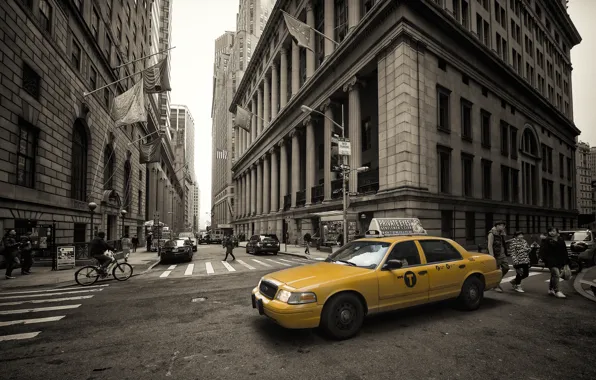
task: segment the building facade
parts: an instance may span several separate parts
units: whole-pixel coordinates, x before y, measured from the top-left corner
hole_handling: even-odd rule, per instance
[[[193,231],[196,233],[201,229],[200,224],[200,189],[198,183],[194,188],[194,201],[193,205],[194,209],[193,216]]]
[[[596,147],[591,147],[590,150],[588,158],[588,166],[591,172],[592,195],[593,203],[593,212],[596,216]]]
[[[565,228],[577,226],[575,143],[579,131],[573,124],[570,49],[581,41],[561,1],[460,1],[422,0],[414,2],[358,1],[339,2],[279,0],[275,6],[233,100],[230,112],[238,105],[253,112],[251,133],[236,129],[240,154],[233,166],[236,195],[235,231],[248,234],[271,232],[296,242],[307,232],[326,241],[333,241],[341,230],[342,180],[330,168],[337,163],[331,135],[343,133],[336,125],[343,125],[351,143],[350,168],[368,167],[369,171],[349,174],[349,233],[366,230],[372,217],[419,217],[429,233],[450,237],[469,247],[486,242],[486,233],[499,218],[507,222],[509,230],[521,229],[529,235],[544,231],[549,224]],[[301,48],[291,39],[280,11],[284,10],[326,36],[310,31],[314,51]],[[317,112],[304,113],[304,104]]]
[[[21,1],[10,0],[0,2],[1,62],[0,110],[2,149],[0,176],[0,226],[3,231],[14,228],[20,234],[40,225],[55,225],[56,244],[70,244],[88,241],[91,236],[91,224],[97,230],[105,231],[109,240],[119,239],[125,233],[142,235],[145,216],[145,167],[139,163],[138,139],[156,130],[155,103],[146,123],[116,128],[108,113],[114,97],[133,86],[133,79],[127,79],[86,96],[84,94],[125,77],[145,67],[143,62],[120,66],[148,54],[150,42],[150,2],[127,0],[120,2],[65,1],[43,0]],[[96,203],[94,214],[90,213],[89,203]],[[123,219],[121,210],[127,211]]]
[[[274,3],[274,0],[240,0],[237,16],[236,32],[227,32],[215,41],[215,50],[213,104],[212,117],[213,122],[212,139],[213,160],[212,193],[212,228],[222,228],[231,229],[234,218],[234,188],[232,178],[232,166],[238,156],[237,144],[233,130],[233,116],[228,112],[232,99],[249,63],[267,22]]]
[[[589,165],[590,147],[587,143],[579,142],[576,149],[577,181],[577,192],[576,192],[578,208],[580,214],[580,218],[583,216],[589,216],[593,219],[593,199],[592,201],[593,193],[591,184],[592,178],[592,172]]]

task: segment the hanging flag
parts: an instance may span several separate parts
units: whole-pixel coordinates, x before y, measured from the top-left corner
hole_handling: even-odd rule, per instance
[[[152,141],[148,143],[140,145],[139,163],[143,164],[156,162],[160,162],[162,143],[161,145],[162,138],[157,138]]]
[[[145,93],[159,93],[169,91],[171,91],[171,88],[169,78],[169,73],[168,58],[166,57],[156,64],[154,66],[150,67],[143,71],[143,85]]]
[[[312,28],[306,24],[291,16],[287,12],[282,11],[286,25],[292,37],[296,44],[302,47],[310,50],[314,52],[313,41],[311,41],[310,34]]]
[[[216,159],[226,160],[227,158],[227,153],[229,153],[225,150],[217,149],[216,152]]]
[[[238,105],[236,108],[235,121],[235,125],[247,131],[248,132],[250,132],[251,128],[250,123],[251,125],[251,114],[249,111]]]
[[[147,120],[143,90],[143,82],[139,80],[132,88],[120,95],[114,98],[111,112],[111,116],[115,122],[117,128],[118,127],[124,125],[129,125],[138,122],[146,122]]]

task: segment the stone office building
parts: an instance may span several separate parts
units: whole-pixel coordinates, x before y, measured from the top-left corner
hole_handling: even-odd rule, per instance
[[[236,128],[240,154],[233,168],[237,199],[236,226],[237,232],[289,234],[292,243],[306,232],[332,240],[331,230],[341,231],[339,224],[323,226],[324,221],[341,220],[341,180],[330,170],[332,159],[332,133],[342,134],[330,120],[344,125],[351,144],[350,168],[368,166],[369,171],[349,175],[349,211],[360,232],[366,229],[372,217],[419,217],[429,233],[450,237],[469,247],[485,242],[487,231],[498,218],[507,221],[510,232],[518,228],[531,235],[553,224],[565,229],[577,223],[575,192],[575,140],[580,131],[574,126],[572,110],[570,49],[581,40],[567,13],[564,1],[453,1],[427,0],[405,2],[385,1],[314,1],[282,0],[277,3],[234,98],[231,113],[237,104],[253,112],[252,134]],[[299,47],[290,37],[280,11],[286,11],[338,43],[311,32],[315,52]],[[316,109],[317,113],[303,113],[301,105]]]
[[[138,164],[138,143],[131,143],[155,128],[155,112],[150,116],[146,131],[139,125],[126,127],[108,132],[107,128],[113,124],[108,112],[114,97],[131,87],[132,81],[126,80],[85,97],[84,92],[93,90],[142,69],[142,62],[118,69],[111,69],[149,53],[149,2],[128,0],[123,2],[79,0],[31,0],[27,1],[8,0],[0,2],[0,140],[0,226],[3,231],[14,228],[21,234],[38,225],[56,223],[56,243],[63,244],[88,241],[91,235],[89,202],[95,202],[94,229],[106,231],[108,239],[119,239],[123,232],[141,233],[145,214],[144,202],[145,180],[144,167]],[[127,211],[122,232],[122,209]]]

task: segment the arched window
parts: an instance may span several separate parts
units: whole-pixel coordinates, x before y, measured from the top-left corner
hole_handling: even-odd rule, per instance
[[[132,198],[132,189],[131,166],[130,159],[127,159],[124,164],[124,176],[123,199],[123,206],[126,210],[130,211],[130,206]]]
[[[103,179],[103,186],[104,190],[112,190],[113,188],[114,167],[115,161],[115,154],[113,149],[111,145],[106,145],[104,152],[103,162],[104,166]]]
[[[86,131],[80,120],[74,123],[72,142],[72,150],[71,163],[72,167],[71,172],[71,198],[81,201],[86,201],[87,168],[88,144]]]
[[[523,152],[530,155],[538,157],[539,156],[538,151],[538,144],[534,135],[530,128],[526,128],[523,133],[522,138],[522,145],[521,147]]]

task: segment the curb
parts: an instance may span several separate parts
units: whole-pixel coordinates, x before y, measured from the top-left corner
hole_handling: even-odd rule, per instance
[[[585,271],[580,272],[576,277],[574,281],[573,286],[576,292],[578,293],[589,300],[596,302],[596,296],[590,294],[582,287],[582,283],[588,283],[588,281],[587,280],[583,280],[585,275],[592,272],[596,272],[596,266],[594,266]],[[593,282],[595,287],[596,286],[596,282]]]
[[[147,273],[153,269],[156,266],[160,263],[160,260],[158,260],[152,264],[144,271],[138,274],[138,275],[142,275]]]

